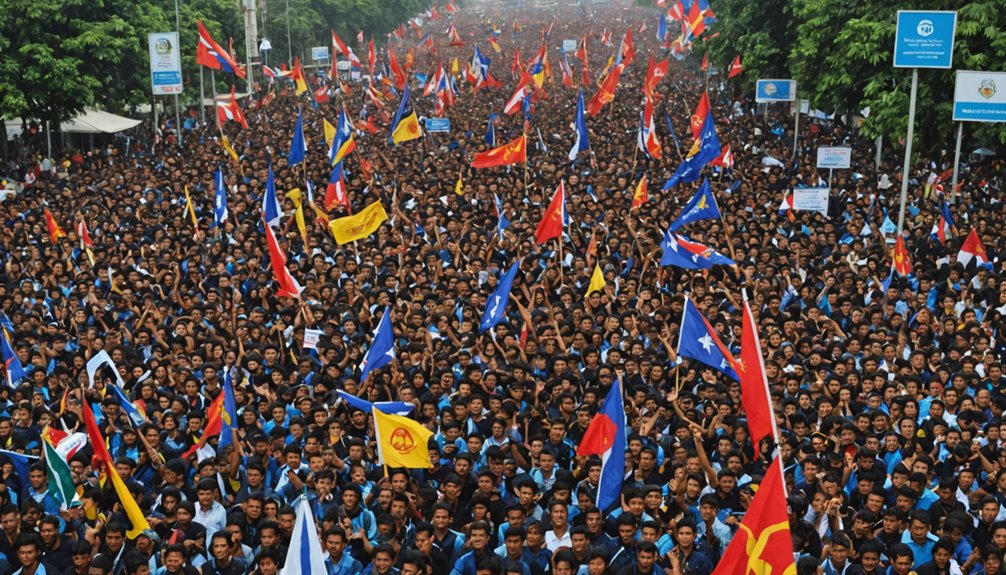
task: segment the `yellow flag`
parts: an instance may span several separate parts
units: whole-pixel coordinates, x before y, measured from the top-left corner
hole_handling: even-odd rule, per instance
[[[414,111],[409,115],[401,118],[398,124],[392,134],[392,143],[397,144],[413,140],[422,136],[422,131],[420,127],[416,113]]]
[[[354,215],[339,218],[330,222],[329,228],[337,244],[342,245],[360,239],[366,238],[379,228],[382,223],[387,220],[387,215],[379,199]]]
[[[222,134],[221,141],[221,145],[227,152],[236,165],[240,166],[240,161],[238,155],[231,145],[227,136]]]
[[[199,232],[198,221],[196,215],[194,211],[194,207],[186,184],[184,188],[187,210],[191,218],[194,228],[194,233],[196,238],[200,237],[199,236]]]
[[[149,530],[150,526],[135,500],[113,465],[109,463],[105,466],[121,505],[133,528],[126,532],[129,539],[135,539],[139,534],[145,530]]]
[[[451,66],[451,74],[455,76],[459,73],[459,66],[458,59],[459,58],[455,57],[452,59]]]
[[[454,192],[458,195],[463,195],[463,187],[462,174],[459,169],[459,174],[458,179],[454,188]]]
[[[375,408],[372,411],[376,436],[379,463],[395,468],[432,468],[427,444],[434,434],[417,422],[403,416],[386,414]]]
[[[323,119],[324,139],[325,137],[326,145],[330,148],[335,137],[336,133],[336,128],[325,119]]]
[[[597,263],[595,266],[586,294],[587,296],[596,291],[602,291],[606,284],[606,282],[601,269]]]
[[[306,223],[303,208],[303,196],[301,191],[299,188],[295,188],[286,192],[285,196],[294,203],[296,211],[295,212],[295,220],[297,225],[306,246],[307,242]]]

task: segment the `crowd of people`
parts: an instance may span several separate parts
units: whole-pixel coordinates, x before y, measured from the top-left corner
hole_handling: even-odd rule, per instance
[[[433,34],[435,52],[412,38],[391,40],[400,57],[412,48],[413,103],[420,116],[433,116],[433,98],[422,97],[415,78],[457,58],[462,62],[450,131],[392,146],[385,135],[398,98],[378,111],[355,81],[316,106],[281,79],[263,83],[244,111],[250,127],[197,125],[178,150],[168,128],[159,144],[63,156],[35,176],[31,187],[3,203],[0,298],[6,333],[27,375],[1,387],[0,575],[205,575],[274,574],[284,567],[299,498],[307,496],[318,527],[329,575],[545,575],[710,575],[743,520],[773,450],[783,459],[797,572],[833,575],[1001,574],[1006,540],[1006,295],[1003,179],[996,162],[964,166],[958,191],[933,181],[951,158],[925,158],[912,168],[905,231],[912,272],[889,280],[902,171],[894,155],[875,165],[873,143],[838,120],[801,121],[794,157],[792,117],[780,106],[763,113],[742,88],[751,82],[701,71],[701,41],[656,87],[662,159],[635,151],[647,57],[664,58],[653,9],[599,5],[561,10],[466,7],[420,28]],[[737,382],[715,369],[676,354],[684,297],[689,297],[734,354],[739,352],[742,288],[753,303],[780,440],[778,446],[751,444]],[[723,218],[691,223],[680,232],[733,258],[737,264],[699,271],[660,266],[660,240],[701,182],[659,190],[691,145],[690,115],[707,89],[720,141],[733,149],[733,168],[706,171]],[[344,169],[353,212],[380,199],[390,218],[368,239],[337,246],[322,215],[307,209],[306,236],[300,235],[286,191],[313,186],[320,198],[330,175],[322,119],[335,123],[342,101],[352,117],[381,128],[377,134],[360,131]],[[18,473],[15,454],[40,455],[49,429],[82,433],[82,400],[91,405],[116,466],[151,527],[135,535],[115,491],[97,480],[88,444],[68,459],[80,504],[59,505],[44,461]],[[569,162],[577,93],[559,82],[560,41],[585,38],[593,81],[630,27],[637,55],[621,76],[614,101],[588,120],[590,151]],[[527,167],[470,170],[494,112],[497,146],[523,133],[525,116],[501,113],[515,86],[511,55],[534,56],[546,31],[554,76],[531,106]],[[339,390],[372,401],[412,402],[412,416],[435,433],[428,469],[389,469],[376,463],[372,416],[340,399]],[[627,434],[625,480],[620,502],[605,510],[595,507],[601,461],[576,450],[599,404],[616,380],[623,386]],[[261,206],[270,162],[285,211],[276,235],[303,290],[299,298],[281,297],[270,267]],[[220,449],[218,436],[194,454],[227,373],[233,382],[238,419],[231,444]],[[382,314],[391,313],[396,360],[360,381],[361,364]],[[560,181],[565,183],[569,221],[562,240],[536,245],[534,231]],[[478,322],[500,276],[521,257],[505,322],[482,334]],[[90,384],[85,364],[102,349],[115,361],[126,394],[146,420],[134,425],[109,389],[118,379],[106,369]],[[829,214],[778,209],[795,186],[830,186]],[[825,182],[813,159],[823,145],[851,145],[854,167]],[[462,74],[476,44],[493,60],[489,72],[505,86],[474,91]],[[971,229],[984,241],[990,265],[958,264],[957,251]],[[299,106],[309,146],[306,163],[286,166]],[[213,228],[214,170],[224,169],[230,216]],[[945,198],[956,226],[942,241],[931,234]],[[635,185],[644,174],[651,184],[648,202],[630,211]],[[605,288],[586,294],[595,263],[605,276]],[[53,244],[44,210],[68,233]],[[498,234],[494,194],[511,224]],[[225,132],[240,158],[236,165],[219,143]],[[448,16],[465,45],[449,45]],[[83,248],[78,223],[85,222],[93,247]],[[317,343],[304,342],[307,329],[321,331]],[[488,49],[494,29],[502,54]],[[186,186],[198,223],[187,212]],[[326,217],[348,215],[341,205]]]

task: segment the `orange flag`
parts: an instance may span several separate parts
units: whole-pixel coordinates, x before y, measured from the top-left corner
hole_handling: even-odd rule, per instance
[[[60,238],[64,237],[65,234],[56,221],[49,209],[45,207],[44,214],[50,239],[53,244],[57,244]]]
[[[471,165],[474,168],[485,168],[509,165],[526,162],[526,134],[521,136],[502,146],[484,152],[476,153]]]
[[[777,435],[758,332],[749,303],[745,297],[743,314],[740,361],[737,371],[740,379],[742,404],[746,413],[751,440],[755,446],[755,457],[759,456],[759,443],[767,436],[779,441]]]
[[[728,74],[728,78],[732,78],[738,75],[743,72],[743,67],[740,56],[738,54],[731,64],[729,70]]]
[[[590,115],[597,115],[605,105],[613,101],[615,93],[624,64],[619,64],[613,68],[605,78],[597,91],[588,104],[586,112]]]
[[[892,266],[895,272],[902,276],[906,276],[910,274],[912,270],[912,265],[909,258],[909,254],[905,245],[904,242],[903,236],[898,236],[896,244],[893,253],[893,261]]]
[[[203,433],[199,440],[187,451],[182,455],[182,459],[186,459],[205,446],[209,439],[220,434],[222,427],[222,413],[223,409],[224,393],[220,393],[217,397],[210,405],[206,413],[206,420],[203,426]]]
[[[760,575],[791,575],[795,573],[793,546],[789,525],[786,496],[781,459],[777,457],[770,465],[737,532],[711,575],[732,575],[738,573],[752,573]]]
[[[644,173],[635,190],[630,210],[630,211],[637,208],[648,201],[647,179]]]

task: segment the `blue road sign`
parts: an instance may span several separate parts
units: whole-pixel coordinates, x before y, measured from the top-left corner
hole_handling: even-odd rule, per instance
[[[894,67],[909,68],[927,68],[948,69],[952,68],[952,57],[957,18],[957,11],[913,11],[903,10],[897,12],[897,22],[894,52]]]

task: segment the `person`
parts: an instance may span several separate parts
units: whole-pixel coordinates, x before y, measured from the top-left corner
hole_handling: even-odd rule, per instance
[[[657,563],[657,559],[658,555],[656,546],[653,542],[643,541],[636,548],[636,560],[634,564],[623,567],[618,573],[618,575],[653,575],[658,572]]]
[[[325,564],[328,571],[328,575],[350,575],[362,571],[362,565],[350,555],[345,552],[348,542],[346,532],[340,527],[332,527],[325,532],[324,539],[326,555],[325,560]]]
[[[90,544],[85,541],[76,541],[71,544],[71,557],[72,565],[63,571],[63,575],[85,575],[89,573],[90,566],[93,561]]]
[[[214,533],[210,540],[210,550],[213,556],[199,567],[200,575],[242,575],[247,569],[243,559],[234,557],[232,552],[233,542],[230,533],[223,529]]]
[[[14,575],[50,575],[58,572],[52,566],[42,562],[42,545],[40,539],[36,534],[30,533],[22,533],[18,538],[16,544],[18,560],[20,564],[20,568],[14,572]]]
[[[933,545],[932,552],[932,560],[920,565],[915,571],[920,575],[948,575],[952,572],[956,573],[961,572],[961,567],[953,557],[954,549],[953,543],[949,537],[942,537]]]
[[[471,550],[461,556],[454,565],[450,575],[475,575],[479,561],[493,554],[488,548],[490,526],[485,522],[480,521],[472,524],[469,529],[468,543]]]
[[[376,546],[372,555],[372,560],[368,566],[363,571],[363,575],[398,575],[399,570],[393,566],[395,554],[394,548],[389,544],[386,543]]]
[[[697,528],[693,520],[686,518],[675,525],[675,536],[677,543],[667,554],[667,559],[674,572],[678,573],[685,572],[697,575],[710,575],[713,565],[706,551],[697,547],[696,542],[696,536]]]
[[[60,518],[52,515],[42,516],[39,526],[39,534],[42,544],[42,561],[61,573],[71,568],[73,564],[72,555],[72,542],[69,537],[60,534]]]

